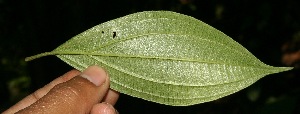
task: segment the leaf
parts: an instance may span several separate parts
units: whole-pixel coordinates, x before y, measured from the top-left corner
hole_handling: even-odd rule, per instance
[[[44,56],[51,55],[55,55],[73,67],[81,71],[92,65],[98,65],[104,67],[110,73],[111,88],[117,91],[136,97],[155,102],[168,105],[181,106],[186,106],[211,101],[228,95],[236,92],[252,84],[261,78],[269,74],[276,73],[292,69],[289,67],[274,67],[266,65],[260,61],[242,46],[223,33],[208,25],[192,17],[173,12],[165,11],[146,11],[132,14],[100,24],[76,36],[52,51],[26,58],[27,61]]]

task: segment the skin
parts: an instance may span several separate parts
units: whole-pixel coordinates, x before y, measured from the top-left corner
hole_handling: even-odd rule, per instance
[[[4,114],[10,114],[14,113],[27,114],[37,113],[50,114],[57,113],[70,114],[68,113],[84,114],[88,113],[93,114],[114,114],[118,113],[113,106],[116,103],[119,96],[119,93],[113,90],[109,89],[109,78],[107,73],[101,68],[97,66],[91,66],[81,73],[81,72],[76,70],[72,70],[54,80],[42,88],[39,89],[2,113]]]

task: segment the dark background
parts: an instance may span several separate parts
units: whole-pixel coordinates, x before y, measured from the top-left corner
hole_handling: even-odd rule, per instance
[[[42,1],[24,0],[0,0],[0,96],[0,111],[3,111],[21,99],[28,94],[43,86],[59,76],[72,69],[72,68],[65,63],[54,56],[46,57],[28,62],[23,61],[25,57],[43,52],[52,50],[72,37],[98,24],[129,14],[141,11],[150,10],[168,10],[177,12],[192,16],[203,21],[227,34],[246,48],[262,61],[273,66],[296,66],[294,70],[282,73],[270,75],[263,78],[249,87],[232,95],[211,102],[185,107],[175,107],[162,105],[135,98],[122,94],[121,95],[116,107],[120,113],[203,113],[209,114],[224,113],[237,114],[244,113],[265,113],[269,114],[274,113],[300,113],[300,88],[299,84],[300,78],[298,65],[300,58],[299,52],[300,48],[300,3],[296,0],[284,0],[280,1],[268,0],[226,0],[222,1],[214,0],[60,0],[46,0]],[[292,61],[290,64],[284,61]],[[283,60],[283,56],[288,57]]]

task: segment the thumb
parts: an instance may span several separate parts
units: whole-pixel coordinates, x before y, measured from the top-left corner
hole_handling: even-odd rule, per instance
[[[95,104],[100,102],[106,94],[109,88],[109,78],[104,70],[96,66],[92,66],[88,68],[79,76],[77,76],[67,82],[61,83],[57,85],[52,89],[46,95],[30,106],[22,110],[20,111],[26,113],[33,113],[31,112],[38,113],[89,113],[92,108]]]

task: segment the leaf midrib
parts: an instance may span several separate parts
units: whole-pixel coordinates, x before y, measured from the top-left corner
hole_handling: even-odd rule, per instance
[[[82,52],[77,52],[67,51],[61,52],[58,51],[54,52],[46,52],[42,54],[51,55],[81,55],[94,56],[111,57],[129,58],[133,58],[148,59],[152,59],[167,60],[178,61],[189,62],[193,62],[209,64],[215,64],[228,65],[242,67],[248,67],[260,69],[266,67],[256,66],[254,65],[252,66],[248,64],[247,65],[247,66],[240,65],[230,64],[219,62],[202,61],[193,59],[185,58],[178,58],[166,57],[144,56],[137,55],[129,56],[131,55],[111,54],[96,53]],[[257,68],[257,67],[261,67],[262,68]],[[270,68],[265,68],[268,69]]]
[[[98,58],[97,57],[98,56],[100,55],[85,55],[87,56],[98,61],[99,62],[100,62],[114,69],[124,73],[135,77],[141,79],[157,83],[170,84],[175,85],[190,86],[196,86],[194,85],[187,85],[177,84],[171,83],[159,82],[143,78],[140,77],[142,76],[136,76],[132,74],[119,69],[115,67],[112,66],[116,66],[115,65],[111,63],[103,62],[104,60],[99,61]],[[256,67],[247,66],[238,66],[240,67],[246,67],[254,69],[263,69],[261,68],[268,70],[270,69],[266,67],[264,67],[260,68]],[[229,83],[231,83],[247,79],[249,78],[245,78],[245,79],[236,80],[231,82],[227,82],[225,83],[223,84]],[[222,84],[224,83],[217,83],[219,84],[209,85],[204,85],[207,86],[213,86],[215,85]],[[211,62],[210,64],[219,64],[224,65],[220,63],[215,63]],[[142,58],[145,59],[156,59],[154,58]],[[166,58],[165,60],[171,60],[170,58]],[[138,58],[135,56],[133,57],[131,58]],[[237,66],[239,65],[230,65],[233,66]],[[79,54],[77,55],[81,55],[83,54]],[[121,56],[117,56],[115,57],[119,57]],[[125,56],[123,57],[127,57],[129,56]],[[111,57],[110,55],[109,57]],[[97,58],[97,59],[94,59],[96,58]],[[161,57],[160,59],[162,59]],[[73,61],[75,61],[74,59]],[[265,74],[267,74],[266,72]]]

